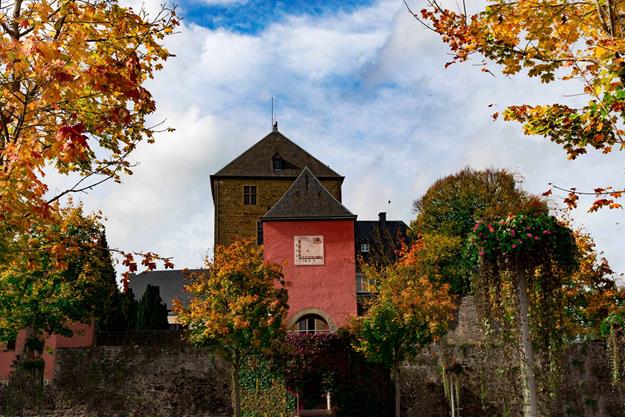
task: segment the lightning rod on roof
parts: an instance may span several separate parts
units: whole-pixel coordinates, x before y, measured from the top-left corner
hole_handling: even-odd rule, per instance
[[[278,128],[278,124],[276,119],[274,115],[274,97],[272,97],[271,100],[271,110],[272,128],[273,132],[277,132]]]

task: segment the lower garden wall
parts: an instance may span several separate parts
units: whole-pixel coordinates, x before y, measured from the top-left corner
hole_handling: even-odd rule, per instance
[[[146,417],[225,417],[230,415],[229,367],[204,350],[182,345],[165,347],[109,346],[86,349],[65,349],[57,351],[57,376],[53,383],[46,386],[42,394],[42,416],[55,417],[96,417],[123,416]],[[604,346],[598,343],[574,345],[567,356],[564,367],[565,375],[558,385],[556,407],[548,414],[553,417],[621,417],[625,415],[623,395],[614,389],[609,380],[610,373]],[[453,348],[456,362],[463,366],[459,376],[461,391],[461,417],[519,417],[521,399],[514,391],[520,387],[497,367],[507,359],[491,354],[486,358],[476,346],[457,346]],[[450,417],[450,411],[443,392],[439,362],[435,355],[425,353],[413,364],[402,369],[402,417]],[[338,415],[374,417],[365,410],[352,410]],[[0,410],[6,410],[7,387],[0,388]],[[13,404],[14,415],[20,415],[20,409],[29,406],[17,407]],[[23,415],[36,415],[32,411]]]
[[[158,333],[123,339],[118,335],[99,339],[99,344],[122,344],[122,346],[102,346],[84,349],[60,349],[56,351],[56,378],[40,392],[41,415],[49,417],[225,417],[231,415],[229,366],[206,350],[192,347],[181,342],[179,333]],[[448,363],[452,363],[459,382],[461,417],[520,417],[521,393],[513,358],[496,350],[486,353],[477,342],[481,337],[471,299],[463,301],[455,329],[451,332],[445,354]],[[553,406],[548,410],[543,410],[542,417],[625,417],[625,391],[615,389],[610,381],[610,369],[604,343],[586,343],[571,346],[562,362],[562,376],[543,397],[551,397]],[[440,363],[442,348],[436,347],[402,369],[402,417],[450,417],[450,410],[444,393]],[[24,398],[25,388],[17,383],[12,386],[0,385],[0,415],[22,415],[33,398]],[[344,382],[357,393],[374,382],[377,392],[383,391],[384,378],[360,376]],[[371,413],[372,408],[339,410],[336,417],[381,417],[378,412]],[[283,417],[274,395],[275,413],[257,417]],[[8,404],[13,412],[6,413]],[[251,379],[246,385],[256,385]]]
[[[152,417],[223,417],[231,415],[229,388],[230,371],[227,365],[205,350],[183,345],[162,347],[132,346],[105,346],[86,349],[60,349],[56,351],[57,359],[56,377],[52,383],[45,386],[42,393],[42,415],[50,417],[111,417],[115,416]],[[0,385],[0,409],[6,414],[7,407],[13,410],[13,415],[37,415],[29,405],[33,400],[32,395],[19,397],[22,390]]]
[[[553,385],[554,389],[543,394],[553,398],[552,407],[541,414],[546,417],[625,417],[625,391],[614,387],[610,380],[610,369],[604,343],[585,343],[572,346],[564,356],[562,377]],[[460,417],[513,417],[522,416],[521,409],[522,403],[520,382],[514,378],[515,368],[510,369],[511,358],[492,351],[487,355],[476,346],[456,346],[450,348],[455,362],[460,370],[457,375],[461,392],[460,397]],[[402,377],[402,417],[447,417],[451,415],[448,403],[443,393],[442,377],[437,355],[423,354],[410,366],[404,367]]]

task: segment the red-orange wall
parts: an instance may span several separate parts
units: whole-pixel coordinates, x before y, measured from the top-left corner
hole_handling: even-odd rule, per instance
[[[355,273],[354,224],[354,220],[304,220],[302,221],[264,221],[263,226],[264,254],[265,259],[282,265],[289,295],[289,306],[288,321],[304,309],[319,309],[327,313],[337,327],[344,326],[357,311]],[[294,265],[294,236],[307,236],[310,235],[324,235],[324,265]]]
[[[56,335],[52,335],[46,340],[43,357],[45,362],[44,377],[47,380],[52,380],[54,376],[56,355],[55,357],[54,353],[57,349],[63,348],[89,347],[94,345],[95,339],[94,326],[77,323],[72,323],[69,327],[74,333],[72,337],[67,337]],[[12,364],[17,354],[23,352],[26,336],[26,331],[20,331],[17,338],[15,351],[0,351],[0,380],[4,380],[8,379],[12,371]]]

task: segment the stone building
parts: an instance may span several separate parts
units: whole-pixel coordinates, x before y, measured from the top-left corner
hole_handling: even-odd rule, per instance
[[[387,220],[386,213],[380,212],[377,220],[360,221],[341,202],[344,177],[279,132],[276,124],[271,132],[210,177],[215,219],[214,243],[226,245],[240,239],[252,238],[265,247],[265,259],[281,264],[288,284],[290,309],[288,314],[289,328],[295,331],[333,331],[348,321],[349,317],[361,313],[367,299],[371,296],[372,286],[367,284],[360,273],[359,262],[392,262],[399,248],[406,238],[407,226],[403,221]],[[164,303],[171,307],[171,298],[188,299],[183,290],[184,274],[182,270],[145,272],[132,276],[129,285],[137,298],[141,297],[148,284],[159,285]],[[309,244],[321,249],[320,259],[304,262],[297,254],[298,246]],[[170,322],[175,323],[177,318],[170,316]]]
[[[304,167],[308,167],[332,195],[340,202],[342,197],[341,189],[344,178],[279,132],[276,124],[270,133],[223,168],[210,177],[214,208],[214,244],[229,244],[237,240],[252,237],[257,238],[261,230],[259,220],[284,194],[299,175]]]
[[[281,264],[288,284],[290,309],[288,314],[289,328],[295,331],[332,331],[344,324],[353,316],[361,312],[372,288],[364,284],[358,265],[360,260],[384,259],[391,262],[406,236],[407,226],[403,221],[388,221],[384,212],[374,221],[359,221],[341,202],[343,177],[280,133],[276,125],[270,133],[211,177],[211,184],[215,214],[215,244],[228,244],[239,239],[252,237],[265,246],[265,259]],[[312,258],[304,260],[297,251],[316,251]]]

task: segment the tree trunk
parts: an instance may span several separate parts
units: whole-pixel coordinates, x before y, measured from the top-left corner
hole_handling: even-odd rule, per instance
[[[240,360],[239,356],[235,354],[233,359],[232,378],[232,402],[234,414],[234,417],[240,417],[241,415],[240,375]]]
[[[22,362],[21,367],[26,366],[28,376],[27,377],[32,385],[30,388],[34,389],[34,399],[35,405],[39,413],[41,413],[43,394],[44,379],[45,363],[42,356],[45,342],[42,340],[43,336],[35,331],[31,328],[26,328],[26,340],[23,352]]]
[[[399,365],[395,364],[393,368],[393,376],[395,392],[395,417],[400,417],[401,413],[401,388],[400,369]]]
[[[525,417],[538,417],[537,394],[537,390],[534,369],[534,353],[529,331],[528,305],[527,282],[525,270],[517,270],[517,278],[516,287],[518,302],[518,308],[517,308],[520,331],[521,363],[521,373],[523,388],[524,407],[523,408]]]

